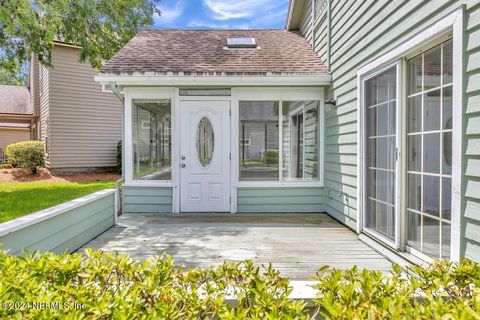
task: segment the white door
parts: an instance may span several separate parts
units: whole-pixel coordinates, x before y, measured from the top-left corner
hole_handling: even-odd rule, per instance
[[[230,101],[180,101],[180,136],[181,140],[180,151],[180,202],[180,208],[182,212],[230,212]]]

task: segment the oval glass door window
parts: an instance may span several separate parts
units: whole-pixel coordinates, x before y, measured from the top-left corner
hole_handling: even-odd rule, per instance
[[[214,132],[213,127],[211,121],[207,117],[203,117],[199,122],[197,129],[197,138],[196,144],[197,150],[197,156],[200,163],[204,168],[208,167],[211,163],[214,151]]]

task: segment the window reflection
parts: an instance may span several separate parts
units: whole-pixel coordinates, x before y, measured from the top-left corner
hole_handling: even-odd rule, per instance
[[[170,100],[132,100],[133,124],[133,180],[171,180],[171,105]]]
[[[257,180],[270,181],[279,179],[279,132],[278,128],[279,110],[279,103],[275,101],[250,101],[248,102],[240,102],[240,180]]]
[[[282,106],[282,176],[284,180],[303,180],[301,181],[319,179],[319,117],[319,101],[283,101]]]

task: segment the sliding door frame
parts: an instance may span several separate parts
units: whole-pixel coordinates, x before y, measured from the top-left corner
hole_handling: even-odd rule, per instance
[[[374,237],[388,245],[399,250],[401,243],[401,164],[401,158],[399,153],[401,148],[401,111],[403,103],[402,90],[403,69],[401,61],[398,60],[361,77],[360,82],[360,96],[359,94],[360,107],[359,111],[360,117],[359,129],[358,133],[361,140],[359,144],[360,150],[359,156],[360,180],[359,190],[360,196],[358,199],[362,214],[361,221],[361,232],[364,232]],[[368,160],[366,154],[367,139],[366,120],[366,112],[365,97],[364,93],[365,89],[365,82],[377,76],[387,70],[395,67],[396,77],[395,89],[396,94],[395,101],[395,155],[395,185],[394,202],[395,206],[394,223],[394,228],[395,236],[393,241],[385,236],[368,228],[366,222],[364,215],[367,211],[367,168]]]

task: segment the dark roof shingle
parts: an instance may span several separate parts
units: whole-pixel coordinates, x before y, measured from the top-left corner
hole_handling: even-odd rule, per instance
[[[15,114],[33,114],[33,108],[30,102],[29,90],[26,87],[18,86],[0,85],[0,113]]]
[[[101,74],[131,74],[135,73],[186,75],[235,75],[300,74],[328,74],[327,69],[321,60],[315,53],[305,38],[298,33],[282,30],[144,30],[137,35],[110,60],[102,67]],[[228,37],[254,37],[259,48],[226,48],[226,41]]]

